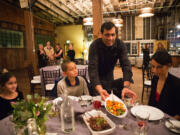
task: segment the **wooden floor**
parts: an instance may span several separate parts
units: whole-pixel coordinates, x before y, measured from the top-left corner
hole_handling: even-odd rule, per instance
[[[17,77],[18,83],[18,84],[20,91],[22,91],[24,95],[25,98],[26,96],[26,95],[30,93],[30,85],[29,81],[30,82],[28,77],[27,70],[25,69],[20,69],[22,70],[12,71],[12,73]],[[137,67],[132,67],[133,75],[134,84],[131,85],[131,89],[135,92],[136,92],[137,96],[138,96],[137,100],[140,102],[142,91],[142,73],[141,69],[135,68]],[[115,67],[114,74],[114,78],[116,79],[122,77],[122,73],[121,68],[117,67]],[[144,104],[147,104],[147,102],[149,98],[149,95],[150,89],[149,92],[145,92],[144,99]],[[38,92],[39,91],[37,88],[36,92]]]
[[[142,83],[143,85],[142,78],[142,69],[140,69],[136,67],[132,67],[133,76],[134,84],[131,84],[131,88],[137,95],[137,101],[141,103],[142,87],[143,86]],[[115,79],[119,78],[123,76],[122,73],[122,71],[120,67],[116,67],[114,71],[114,77]],[[147,89],[144,94],[144,97],[143,104],[147,104],[149,99],[150,92],[150,88],[147,92]]]

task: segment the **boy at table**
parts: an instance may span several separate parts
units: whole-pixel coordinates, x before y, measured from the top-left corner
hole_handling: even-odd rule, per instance
[[[65,61],[61,66],[63,73],[66,76],[63,79],[58,82],[57,89],[57,93],[59,97],[62,93],[63,95],[66,90],[67,92],[67,94],[71,96],[78,96],[85,95],[89,95],[89,90],[88,92],[87,84],[84,78],[80,76],[78,76],[78,72],[76,66],[76,64],[74,62],[70,61]]]

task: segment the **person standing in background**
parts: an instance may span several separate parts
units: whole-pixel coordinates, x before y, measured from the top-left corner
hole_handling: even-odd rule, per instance
[[[148,43],[147,45],[146,43],[143,47],[142,52],[143,50],[143,64],[145,71],[147,69],[149,64],[150,58],[149,54],[150,52]]]
[[[49,65],[53,65],[54,63],[54,49],[55,48],[51,47],[50,41],[47,41],[46,46],[44,48],[46,55],[48,59]]]
[[[39,68],[41,68],[47,66],[47,63],[48,59],[46,58],[46,54],[44,50],[44,48],[42,44],[39,44],[39,50],[37,51],[38,59]]]
[[[72,44],[69,44],[69,48],[67,49],[69,49],[67,53],[68,58],[72,61],[74,61],[75,57],[75,50],[74,52]]]
[[[60,62],[62,61],[63,57],[63,49],[61,48],[59,43],[57,43],[56,46],[56,51],[54,55],[56,59],[56,64],[58,65],[62,64]]]

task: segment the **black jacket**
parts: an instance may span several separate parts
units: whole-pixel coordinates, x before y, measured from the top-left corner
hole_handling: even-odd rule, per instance
[[[159,101],[157,103],[155,100],[156,96],[155,95],[157,87],[158,77],[156,76],[153,77],[152,82],[152,88],[149,101],[149,105],[156,107],[162,110],[163,112],[168,114],[172,116],[176,115],[180,115],[180,79],[176,77],[169,73],[168,72],[168,76],[165,82],[164,86],[160,95]]]

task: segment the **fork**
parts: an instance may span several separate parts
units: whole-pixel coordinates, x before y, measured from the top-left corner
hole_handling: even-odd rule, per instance
[[[114,97],[113,90],[111,90],[112,100],[113,101],[114,101]]]

